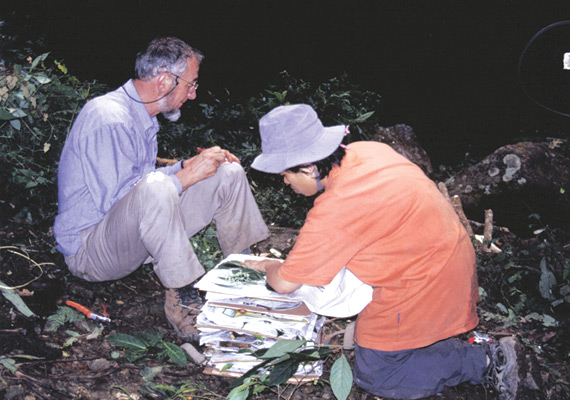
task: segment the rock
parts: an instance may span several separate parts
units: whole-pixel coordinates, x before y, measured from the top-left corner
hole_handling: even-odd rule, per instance
[[[398,124],[389,128],[381,127],[376,127],[377,131],[370,137],[372,139],[389,145],[400,154],[420,167],[424,172],[428,176],[432,175],[433,171],[430,159],[426,151],[421,147],[413,130],[410,126],[403,124]]]
[[[458,195],[468,216],[475,220],[481,220],[485,209],[492,209],[498,224],[517,230],[516,224],[528,226],[530,214],[538,214],[541,218],[541,222],[553,226],[567,226],[570,222],[570,160],[566,143],[558,139],[553,139],[547,142],[522,142],[501,147],[478,163],[460,171],[446,183],[450,196]]]
[[[192,344],[188,343],[184,343],[181,347],[192,359],[196,364],[201,365],[205,365],[207,361],[205,356],[196,349]]]
[[[118,366],[116,362],[112,362],[102,358],[97,359],[93,360],[89,363],[89,369],[96,372],[100,371],[113,367],[114,367]]]
[[[16,400],[20,398],[24,395],[24,391],[23,387],[19,386],[11,386],[9,387],[8,387],[4,395],[4,399],[7,400]]]

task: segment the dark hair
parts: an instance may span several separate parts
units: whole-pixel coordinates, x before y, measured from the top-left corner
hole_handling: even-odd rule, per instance
[[[311,163],[293,167],[287,169],[292,172],[299,172],[300,169],[308,166],[315,165],[319,173],[319,178],[323,178],[327,177],[330,172],[335,165],[340,166],[341,162],[344,157],[346,153],[345,148],[339,146],[333,153],[324,159]]]
[[[188,58],[196,59],[200,64],[204,57],[202,53],[198,50],[193,48],[180,39],[172,37],[165,37],[152,40],[148,45],[146,49],[137,54],[135,65],[135,78],[143,80],[153,78],[163,72],[169,72],[176,75],[180,75],[186,70]]]

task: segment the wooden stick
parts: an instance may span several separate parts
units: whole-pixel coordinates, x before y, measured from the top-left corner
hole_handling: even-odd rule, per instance
[[[464,213],[461,201],[458,195],[456,195],[452,197],[451,202],[460,220],[467,232],[469,236],[469,237],[473,237],[474,233],[470,224],[467,218]]]
[[[444,182],[440,182],[436,185],[446,200],[452,205],[462,224],[468,233],[469,237],[473,237],[474,233],[470,224],[463,210],[462,204],[460,199],[458,195],[453,196],[453,198],[450,198],[449,193],[446,186]]]
[[[493,227],[493,211],[490,209],[486,210],[485,211],[485,221],[484,232],[483,251],[487,252],[491,252],[492,237]]]
[[[440,191],[446,199],[448,202],[452,203],[446,186],[444,182],[439,182],[437,185]]]
[[[169,166],[174,164],[178,162],[180,160],[174,159],[168,159],[156,157],[156,164],[159,166]]]

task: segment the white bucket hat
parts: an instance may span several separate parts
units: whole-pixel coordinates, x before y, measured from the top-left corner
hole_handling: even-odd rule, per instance
[[[280,173],[292,167],[312,163],[324,159],[334,152],[340,145],[345,134],[345,126],[341,125],[330,127],[324,127],[312,107],[304,104],[280,106],[274,109],[261,118],[259,125],[262,142],[262,153],[255,158],[252,167],[258,170],[269,173]]]

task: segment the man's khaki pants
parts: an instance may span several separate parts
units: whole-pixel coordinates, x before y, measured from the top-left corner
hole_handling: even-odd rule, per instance
[[[132,190],[113,206],[100,223],[81,232],[82,246],[77,253],[65,258],[71,272],[75,275],[89,281],[102,281],[120,279],[135,271],[142,263],[152,261],[157,276],[166,288],[179,288],[191,283],[205,272],[194,252],[188,239],[214,220],[216,227],[218,240],[224,256],[243,251],[253,244],[268,237],[268,231],[255,202],[243,169],[238,163],[222,163],[215,175],[191,186],[179,196],[171,177],[159,172],[151,173],[134,186]]]

